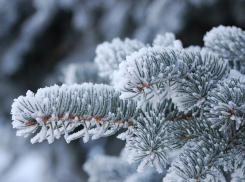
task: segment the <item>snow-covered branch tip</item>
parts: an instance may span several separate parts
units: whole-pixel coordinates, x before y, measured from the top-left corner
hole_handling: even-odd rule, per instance
[[[220,57],[227,59],[234,68],[238,70],[242,73],[245,74],[245,62],[244,64],[245,58],[245,32],[241,29],[234,26],[231,27],[229,26],[226,27],[221,25],[219,26],[214,28],[208,32],[207,33],[204,37],[204,41],[205,49],[212,52],[217,54]]]
[[[96,139],[103,136],[107,136],[113,134],[121,128],[133,124],[132,121],[136,114],[136,103],[132,100],[123,100],[119,99],[120,92],[115,92],[112,87],[104,85],[94,85],[90,83],[85,83],[81,85],[75,84],[71,86],[63,85],[60,87],[56,85],[55,86],[39,89],[35,95],[30,91],[27,92],[26,96],[21,96],[17,99],[15,99],[12,108],[13,127],[18,129],[17,135],[26,137],[30,134],[41,128],[40,132],[36,136],[31,139],[31,143],[41,142],[46,138],[50,144],[54,141],[54,138],[59,138],[61,134],[65,134],[66,141],[69,142],[77,138],[83,137],[85,143],[89,140],[89,135],[92,135],[92,139]],[[75,133],[70,134],[78,125],[83,125],[83,129]]]
[[[187,73],[189,69],[188,65],[190,65],[192,61],[190,57],[186,53],[183,49],[166,48],[159,46],[155,46],[157,47],[143,48],[127,57],[126,61],[123,61],[119,66],[119,71],[115,78],[115,88],[122,92],[121,97],[122,99],[129,98],[137,97],[141,97],[141,102],[145,102],[150,100],[154,103],[163,100],[163,98],[171,94],[172,90],[178,83],[178,79],[182,77]]]
[[[112,76],[113,72],[118,70],[118,67],[121,62],[127,58],[125,57],[146,46],[140,41],[135,39],[131,39],[127,38],[123,41],[118,38],[114,38],[111,43],[107,42],[102,43],[97,46],[96,51],[95,63],[97,64],[99,71],[99,75],[102,77],[107,77]]]
[[[176,40],[175,35],[172,33],[166,32],[164,35],[158,34],[153,41],[152,45],[153,47],[156,46],[171,47],[181,47],[182,49],[182,44],[180,40]]]
[[[240,128],[245,124],[245,118],[244,114],[245,110],[245,78],[234,78],[236,77],[219,82],[216,88],[209,92],[208,97],[208,104],[205,108],[206,112],[205,115],[212,124],[212,128],[216,128],[220,131],[224,132],[227,136],[232,137],[236,132]]]

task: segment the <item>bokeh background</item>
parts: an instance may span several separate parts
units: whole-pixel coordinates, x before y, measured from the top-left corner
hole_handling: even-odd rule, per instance
[[[84,144],[82,140],[76,140],[68,144],[61,138],[50,145],[46,142],[34,144],[30,144],[30,138],[25,139],[15,135],[16,130],[12,129],[10,112],[12,101],[20,95],[24,95],[28,89],[34,92],[39,88],[56,84],[61,85],[64,81],[63,71],[70,63],[82,63],[94,60],[96,46],[105,41],[110,41],[116,37],[123,39],[127,37],[138,39],[145,43],[151,43],[155,36],[167,32],[173,32],[182,42],[184,47],[195,45],[203,46],[203,35],[213,27],[221,25],[230,26],[234,25],[245,30],[245,0],[0,0],[0,182],[82,182],[88,180],[88,175],[83,168],[85,161],[98,153],[114,156],[118,156],[125,143],[114,136],[103,138]]]

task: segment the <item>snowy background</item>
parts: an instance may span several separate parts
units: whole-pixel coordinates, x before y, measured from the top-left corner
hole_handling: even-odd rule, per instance
[[[234,25],[245,30],[245,0],[239,0],[111,0],[0,0],[0,121],[0,181],[9,182],[79,182],[88,180],[88,175],[85,170],[92,176],[106,175],[104,171],[95,173],[91,170],[96,163],[102,167],[106,160],[112,167],[114,163],[125,167],[124,173],[117,175],[116,181],[133,181],[138,174],[129,174],[128,169],[134,170],[135,166],[128,166],[124,157],[123,153],[117,158],[109,156],[119,156],[120,152],[124,145],[123,141],[119,140],[114,136],[84,143],[78,139],[68,144],[61,138],[50,145],[46,142],[32,145],[29,140],[15,135],[16,131],[12,129],[10,112],[13,99],[25,94],[28,89],[34,92],[39,88],[56,84],[60,84],[64,82],[63,70],[70,64],[76,62],[90,62],[94,60],[96,46],[105,41],[110,41],[116,37],[123,39],[127,37],[138,39],[145,43],[151,42],[157,34],[162,34],[166,32],[173,32],[183,43],[184,47],[195,45],[203,46],[203,37],[206,32],[219,25]],[[108,171],[117,170],[107,166]],[[125,179],[126,175],[131,175],[129,179]],[[99,179],[91,178],[91,182]],[[108,156],[101,156],[103,154]]]

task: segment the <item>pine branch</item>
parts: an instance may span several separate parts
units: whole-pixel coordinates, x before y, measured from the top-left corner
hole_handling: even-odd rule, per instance
[[[173,121],[169,121],[168,130],[169,139],[169,143],[171,144],[174,149],[183,147],[185,144],[191,140],[195,139],[202,136],[203,134],[207,134],[213,131],[209,129],[211,129],[211,124],[204,119],[197,118],[193,117],[181,119],[180,117],[178,118],[177,118]]]
[[[234,172],[231,176],[232,178],[231,182],[244,182],[245,180],[245,164],[244,159],[242,164],[241,164],[240,168],[239,168],[236,170]]]
[[[245,31],[241,31],[243,30],[234,26],[230,27],[229,26],[225,27],[221,25],[221,26],[214,28],[204,36],[204,44],[207,49],[208,50],[215,53],[219,56],[223,58],[228,59],[233,66],[244,74],[245,72],[245,67],[244,63],[245,57]]]
[[[122,61],[126,59],[126,57],[136,51],[137,51],[145,46],[142,42],[139,41],[134,39],[132,40],[127,38],[123,41],[118,38],[114,38],[111,43],[107,42],[105,42],[97,46],[96,51],[95,63],[96,63],[99,69],[99,75],[102,77],[107,77],[112,76],[112,73],[117,70],[119,65]]]
[[[65,134],[66,141],[69,142],[77,138],[83,137],[85,143],[89,140],[89,135],[92,135],[92,139],[96,139],[103,136],[107,136],[113,134],[121,128],[132,124],[132,120],[136,115],[136,103],[132,100],[120,100],[119,98],[120,92],[115,92],[112,87],[104,85],[94,85],[90,83],[85,83],[80,85],[75,84],[70,86],[64,85],[60,87],[56,85],[55,86],[39,89],[35,96],[32,92],[28,91],[26,96],[21,96],[17,99],[15,99],[12,108],[13,127],[18,129],[17,135],[26,137],[31,133],[35,133],[37,129],[41,128],[41,131],[36,136],[31,139],[31,143],[41,142],[45,139],[47,139],[49,143],[52,143],[55,137],[59,138],[61,134]],[[68,135],[71,132],[79,125],[83,125],[83,129],[75,133]]]
[[[173,104],[170,100],[165,100],[160,104],[158,104],[157,109],[153,109],[152,104],[147,104],[145,111],[141,111],[141,115],[137,119],[137,124],[130,128],[129,129],[133,135],[129,135],[126,139],[126,148],[131,151],[128,160],[130,163],[135,162],[141,161],[141,162],[137,170],[139,172],[143,172],[144,168],[149,164],[151,166],[155,165],[158,172],[162,173],[163,169],[163,165],[165,168],[168,161],[168,155],[167,153],[170,149],[168,142],[167,133],[167,127],[168,123],[166,121],[173,117],[173,116],[177,111]]]
[[[186,51],[197,52],[201,52],[202,50],[203,49],[199,46],[195,46],[191,45],[191,46],[185,48]]]
[[[183,49],[179,49],[158,47],[154,47],[152,48],[144,48],[138,51],[127,57],[126,61],[124,61],[120,64],[119,71],[115,79],[115,88],[122,92],[121,98],[141,97],[141,102],[145,102],[150,100],[154,103],[161,101],[165,97],[169,96],[173,90],[178,84],[179,79],[184,77],[188,71],[190,66],[193,61],[191,57]]]
[[[175,45],[174,44],[175,39],[176,41],[175,35],[172,33],[167,32],[163,35],[158,34],[153,41],[152,45],[154,46],[152,47],[157,46],[161,46],[166,47]]]
[[[223,167],[225,171],[237,170],[239,165],[244,161],[245,155],[243,145],[238,145],[238,141],[243,144],[245,129],[245,125],[241,124],[238,129],[235,129],[231,136],[229,132],[224,132],[223,130],[217,131],[213,124],[206,120],[210,120],[210,117],[206,117],[211,113],[210,109],[205,118],[201,119],[190,119],[177,121],[177,119],[169,125],[169,134],[174,136],[170,142],[176,142],[175,145],[185,144],[184,150],[172,165],[170,171],[165,180],[168,181],[174,181],[178,180],[183,181],[190,181],[194,180],[199,181],[204,181],[208,180],[214,181],[218,181],[219,177],[223,181],[225,180],[219,168]],[[229,101],[225,102],[224,100],[234,99],[232,102],[241,104],[244,103],[243,98],[241,93],[243,93],[241,88],[244,88],[243,82],[244,82],[242,78],[233,78],[230,80],[225,80],[219,83],[216,89],[211,92],[223,98],[218,101],[219,105],[223,105],[222,103],[228,103]],[[220,94],[220,90],[224,91],[227,94],[233,93],[234,95],[228,97],[226,94]],[[224,89],[223,87],[231,88],[229,89]],[[213,103],[212,108],[216,107]],[[237,88],[233,89],[235,85]],[[234,102],[235,99],[238,102]],[[238,107],[242,109],[242,106]]]
[[[212,127],[218,129],[226,134],[230,138],[232,138],[238,129],[245,124],[245,114],[244,116],[245,108],[244,104],[245,100],[245,80],[242,78],[230,78],[232,79],[227,79],[218,83],[217,88],[213,89],[208,95],[208,104],[205,108],[206,112],[205,115],[212,124]]]
[[[243,169],[243,172],[245,169],[244,169],[241,167],[243,162],[244,162],[245,158],[245,153],[242,149],[238,147],[234,147],[234,146],[229,144],[224,152],[225,154],[226,152],[226,156],[230,156],[231,157],[227,157],[224,161],[223,168],[225,172],[228,171],[232,172]],[[245,176],[245,173],[242,174]]]
[[[180,181],[190,182],[191,181],[206,181],[209,179],[213,181],[219,181],[217,180],[226,181],[222,173],[219,169],[219,166],[223,164],[223,160],[226,158],[226,154],[223,153],[227,146],[227,142],[220,137],[218,133],[215,133],[215,135],[207,134],[209,135],[204,135],[187,143],[184,148],[183,152],[179,156],[172,164],[172,166],[169,170],[170,174],[169,172],[164,180],[169,181],[171,180],[174,181],[180,178]]]
[[[130,153],[128,159],[129,163],[140,162],[137,172],[142,172],[148,164],[155,167],[160,174],[168,162],[168,154],[179,147],[183,149],[179,156],[173,163],[164,181],[225,181],[222,171],[239,171],[244,174],[233,173],[233,181],[244,179],[245,140],[245,79],[233,72],[237,77],[231,77],[227,60],[233,63],[240,72],[245,73],[245,32],[235,27],[225,27],[221,26],[211,30],[204,38],[206,48],[191,48],[183,49],[180,41],[175,41],[174,35],[168,33],[163,36],[157,36],[153,43],[153,47],[146,46],[139,41],[127,39],[123,41],[114,38],[111,43],[105,42],[97,47],[95,61],[98,66],[100,75],[106,77],[110,76],[117,91],[112,87],[104,85],[94,85],[90,83],[47,87],[39,90],[35,95],[29,90],[26,95],[14,100],[12,111],[13,127],[18,129],[17,135],[25,137],[32,133],[38,133],[31,139],[31,143],[40,142],[47,139],[50,144],[57,138],[64,134],[67,142],[82,137],[86,143],[91,135],[95,139],[113,134],[124,126],[128,130],[117,137],[126,141],[126,147]],[[97,70],[94,66],[91,74],[91,66],[83,67],[70,67],[67,71],[67,77],[71,76],[72,80],[80,79],[86,81],[93,75],[97,78]],[[114,176],[120,180],[124,180],[123,171],[113,167],[109,170],[115,170]],[[103,164],[110,158],[105,158],[99,167],[103,173]],[[127,180],[140,179],[136,174]],[[105,179],[111,179],[108,175]]]
[[[229,72],[228,62],[214,55],[204,52],[198,53],[200,52],[195,52],[194,56],[195,56],[193,63],[192,62],[192,67],[184,79],[176,90],[176,95],[173,99],[173,102],[177,104],[179,110],[184,111],[186,114],[191,112],[193,116],[198,116],[196,115],[203,116],[203,109],[207,99],[208,92],[213,89],[216,85],[218,81],[228,76]]]

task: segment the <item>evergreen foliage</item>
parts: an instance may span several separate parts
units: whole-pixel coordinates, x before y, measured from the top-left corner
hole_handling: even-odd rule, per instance
[[[232,78],[221,82],[217,86],[217,88],[213,89],[208,95],[208,101],[209,105],[206,108],[207,112],[205,114],[209,121],[211,121],[213,125],[211,127],[216,128],[225,133],[228,137],[234,136],[237,130],[243,126],[245,121],[244,122],[245,102],[245,78]]]
[[[180,153],[171,164],[164,181],[182,181],[186,182],[201,181],[225,181],[224,172],[232,172],[232,180],[244,180],[245,139],[245,80],[243,76],[244,45],[245,35],[241,29],[234,27],[225,27],[221,26],[212,30],[204,36],[205,48],[194,47],[182,48],[180,40],[176,42],[174,35],[169,33],[162,36],[157,36],[153,43],[153,47],[147,46],[137,40],[124,39],[126,40],[115,39],[110,43],[106,42],[97,47],[95,60],[101,76],[110,77],[114,86],[100,85],[88,83],[47,87],[39,90],[35,95],[29,91],[25,97],[21,96],[13,102],[12,109],[13,126],[18,129],[17,136],[27,136],[41,127],[40,131],[31,141],[32,143],[46,139],[51,143],[55,137],[59,138],[61,134],[65,134],[65,138],[67,142],[83,136],[84,142],[88,141],[90,134],[95,139],[113,134],[121,128],[126,128],[125,132],[120,134],[118,138],[125,140],[128,151],[128,159],[129,163],[140,162],[137,171],[142,173],[148,165],[155,166],[158,173],[162,173],[170,162],[168,155],[180,148]],[[136,174],[127,180],[124,175],[133,175],[123,167],[126,163],[119,163],[123,166],[121,171],[114,167],[115,159],[108,159],[110,165],[107,169],[113,171],[109,174],[103,175],[105,180],[115,177],[123,181],[140,179]],[[97,171],[90,172],[89,162],[84,166],[91,176],[101,174],[104,170],[103,165],[107,159],[98,159],[102,163],[97,166]],[[234,63],[240,62],[240,69],[230,71],[228,61]],[[72,131],[82,124],[82,129],[73,133]],[[142,175],[155,175],[151,172],[145,171]],[[143,179],[153,180],[152,176]]]
[[[90,83],[86,83],[79,85],[75,84],[70,86],[64,85],[60,87],[56,85],[55,86],[39,89],[35,96],[30,90],[25,97],[21,96],[17,99],[15,99],[12,109],[13,127],[19,129],[16,134],[19,136],[27,136],[31,133],[34,133],[40,126],[41,130],[31,141],[32,143],[41,142],[45,139],[47,139],[49,143],[52,143],[55,137],[59,138],[61,134],[65,134],[65,138],[67,142],[77,138],[84,137],[84,142],[89,141],[89,134],[94,139],[104,136],[110,135],[114,133],[122,127],[126,126],[131,124],[136,112],[135,110],[136,106],[135,102],[131,100],[120,100],[119,97],[120,93],[114,91],[114,89],[109,86],[103,85],[94,85]],[[83,129],[75,133],[67,135],[82,123]]]
[[[165,46],[163,47],[173,46],[173,44],[176,39],[174,34],[172,33],[166,32],[168,33],[166,33],[163,35],[158,34],[154,40],[153,41],[152,45],[155,46]]]
[[[129,55],[135,51],[137,51],[146,45],[143,44],[143,43],[137,40],[132,40],[127,38],[123,41],[118,38],[114,38],[111,43],[107,42],[105,42],[97,46],[96,51],[95,63],[98,65],[99,71],[99,75],[103,77],[107,77],[111,76],[113,72],[117,70],[120,63],[125,60],[127,55]]]
[[[203,108],[207,98],[208,93],[211,89],[215,87],[218,81],[224,79],[229,74],[229,70],[228,63],[222,59],[215,56],[211,54],[197,52],[193,53],[189,51],[194,59],[191,69],[181,82],[179,86],[176,90],[176,95],[173,99],[176,104],[177,102],[178,109],[186,112],[191,111],[195,116],[203,114]],[[201,110],[201,113],[198,111]]]
[[[115,88],[122,92],[120,98],[124,99],[136,97],[140,97],[140,101],[143,103],[147,101],[151,100],[155,103],[164,99],[163,98],[170,95],[172,91],[172,89],[176,87],[180,78],[187,74],[189,70],[188,66],[192,61],[188,54],[182,49],[169,48],[165,48],[160,46],[155,46],[157,47],[143,48],[138,51],[127,57],[127,60],[121,63],[119,67],[119,71],[115,79],[118,81],[115,81]]]
[[[172,164],[171,168],[169,169],[170,173],[167,175],[167,179],[169,178],[176,182],[176,176],[181,177],[181,181],[207,181],[207,179],[214,181],[219,181],[217,180],[226,181],[222,173],[219,168],[219,165],[222,165],[223,161],[226,156],[223,152],[226,148],[226,141],[222,140],[219,135],[215,134],[215,130],[212,134],[212,130],[210,134],[201,135],[198,139],[194,139],[187,143],[184,148],[183,151],[176,159]]]
[[[231,176],[232,178],[231,182],[241,182],[245,181],[244,172],[245,174],[245,163],[243,160],[243,163],[242,163],[240,168],[234,172]]]
[[[230,64],[235,67],[234,68],[238,70],[243,74],[245,73],[245,67],[244,63],[245,59],[245,33],[242,29],[232,26],[234,27],[225,27],[221,25],[221,26],[214,28],[204,36],[204,44],[207,49],[219,55],[219,57],[222,57],[230,61]]]
[[[167,152],[169,151],[169,147],[167,135],[167,127],[168,123],[166,121],[172,118],[176,111],[177,111],[173,104],[170,100],[165,100],[160,104],[158,105],[157,109],[153,109],[151,105],[146,105],[146,111],[142,112],[137,119],[137,124],[133,127],[129,128],[130,132],[133,136],[129,135],[126,139],[126,149],[130,150],[129,158],[128,160],[130,163],[135,162],[142,161],[138,167],[137,172],[143,172],[144,168],[149,164],[151,166],[155,165],[158,172],[161,173],[163,172],[163,165],[165,168],[168,161],[168,156]]]

